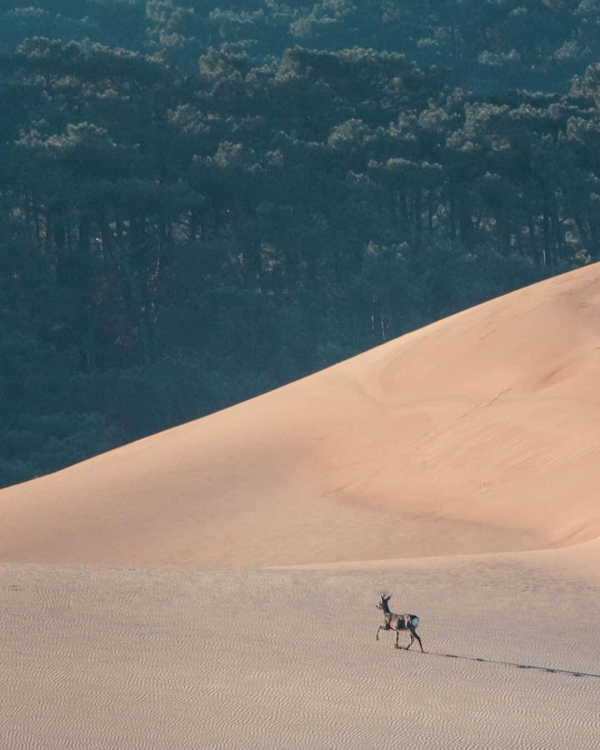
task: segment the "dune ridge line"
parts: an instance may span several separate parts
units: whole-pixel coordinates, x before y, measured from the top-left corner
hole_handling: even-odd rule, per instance
[[[600,518],[595,489],[600,483],[600,391],[600,265],[594,264],[518,291],[427,326],[314,375],[224,411],[133,443],[54,474],[1,491],[0,561],[156,566],[261,567],[555,548],[600,538]]]

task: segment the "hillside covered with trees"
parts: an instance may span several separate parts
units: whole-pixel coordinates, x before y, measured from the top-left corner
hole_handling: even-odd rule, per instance
[[[600,257],[600,0],[384,0],[303,2],[298,0],[119,0],[6,0],[0,17],[0,486],[27,479],[266,391],[463,308]]]

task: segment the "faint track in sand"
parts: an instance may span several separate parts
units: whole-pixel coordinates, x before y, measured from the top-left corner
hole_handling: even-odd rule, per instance
[[[452,654],[437,652],[425,651],[424,656],[435,656],[460,660],[485,663],[522,669],[539,671],[554,674],[562,674],[577,677],[583,677],[600,679],[600,674],[583,672],[584,671],[569,670],[538,665],[523,664],[521,663],[486,658]],[[415,655],[421,655],[417,652],[414,652]],[[407,650],[405,647],[399,650]]]

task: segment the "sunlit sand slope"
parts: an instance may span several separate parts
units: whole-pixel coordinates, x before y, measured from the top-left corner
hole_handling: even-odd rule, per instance
[[[294,384],[212,416],[151,437],[44,478],[0,492],[0,559],[7,561],[113,563],[128,565],[263,566],[527,549],[568,545],[600,536],[600,270],[597,264],[522,290],[438,322]]]

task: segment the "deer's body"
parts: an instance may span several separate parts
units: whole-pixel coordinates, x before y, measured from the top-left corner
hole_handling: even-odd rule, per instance
[[[415,640],[417,640],[422,652],[424,652],[421,640],[415,631],[420,622],[418,616],[411,614],[397,614],[390,611],[388,604],[391,595],[386,597],[382,593],[380,602],[376,607],[383,612],[385,620],[384,624],[379,626],[376,635],[376,640],[379,640],[379,630],[387,631],[391,630],[396,632],[395,648],[400,648],[398,640],[401,631],[409,631],[411,638],[409,645],[405,647],[407,651],[412,645]]]

